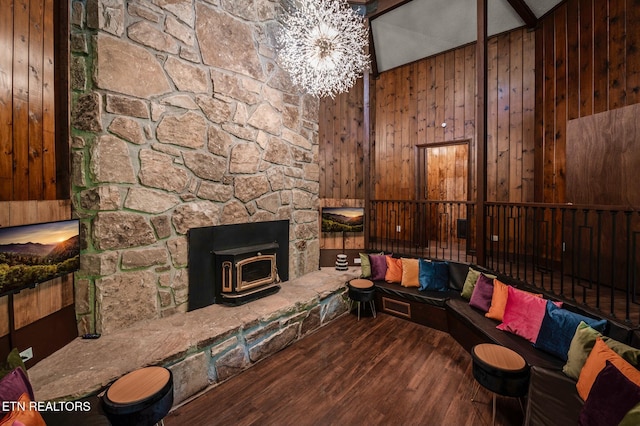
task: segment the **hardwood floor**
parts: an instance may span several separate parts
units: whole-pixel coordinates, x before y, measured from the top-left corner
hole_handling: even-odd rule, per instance
[[[165,426],[184,425],[448,425],[490,425],[492,420],[491,393],[481,388],[474,403],[470,400],[476,385],[471,372],[471,357],[452,337],[445,333],[381,313],[377,318],[363,317],[359,322],[353,314],[342,316],[328,325],[170,413],[164,421]],[[517,399],[498,396],[496,425],[517,425],[522,423],[523,415]]]

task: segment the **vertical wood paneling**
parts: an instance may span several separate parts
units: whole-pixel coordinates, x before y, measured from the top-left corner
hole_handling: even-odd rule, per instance
[[[566,136],[567,114],[566,100],[567,86],[566,57],[567,53],[566,8],[566,3],[556,10],[555,17],[555,62],[555,123],[553,147],[554,147],[554,191],[553,202],[563,202],[565,199],[565,186],[556,184],[564,181],[566,172],[566,162],[557,160],[565,158],[566,146]]]
[[[626,91],[625,64],[626,60],[625,37],[625,0],[610,0],[609,15],[609,56],[608,60],[609,68],[609,109],[619,108],[626,105]]]
[[[43,190],[42,199],[52,200],[58,198],[65,198],[62,196],[57,196],[56,189],[56,124],[55,92],[54,85],[44,83],[43,87],[42,100],[43,98],[42,113],[43,132],[42,155],[42,160]],[[55,81],[55,64],[54,37],[44,37],[43,52],[43,82],[51,82]],[[52,11],[44,14],[44,34],[54,34],[55,29],[53,13],[54,0],[45,0],[45,11]],[[60,168],[62,170],[68,170],[68,166]]]
[[[511,93],[510,78],[510,38],[509,34],[505,34],[498,37],[497,54],[497,106],[496,110],[497,128],[496,164],[495,193],[495,201],[509,201],[510,187],[509,176],[510,178],[510,152],[515,151],[516,147],[510,145],[510,119],[511,115],[510,106],[510,97]]]
[[[340,199],[364,199],[363,176],[363,140],[364,136],[363,111],[363,80],[359,79],[349,92],[336,95],[335,99],[327,98],[320,99],[319,114],[319,135],[320,147],[319,151],[320,183],[319,193],[321,198]]]
[[[535,137],[536,133],[535,119],[536,101],[536,78],[535,61],[536,55],[532,51],[535,41],[535,33],[526,31],[523,35],[522,46],[522,102],[523,106],[521,119],[523,123],[522,131],[523,137],[522,155],[523,171],[521,178],[522,184],[522,191],[520,199],[517,201],[524,202],[535,201],[535,145],[536,141]]]
[[[539,96],[536,115],[541,129],[539,146],[544,148],[537,151],[536,164],[544,167],[536,173],[536,182],[542,185],[537,202],[566,202],[566,161],[571,152],[566,152],[566,129],[568,120],[576,119],[638,103],[640,99],[640,0],[569,0],[544,19],[536,31],[538,55],[536,61],[537,68],[544,71],[537,78],[537,91]]]
[[[43,177],[42,173],[43,165],[42,161],[43,145],[43,79],[44,35],[43,31],[44,21],[43,1],[31,1],[30,6],[29,45],[28,119],[29,130],[28,145],[28,157],[29,179],[28,186],[29,190],[27,199],[39,199],[43,191]]]
[[[515,202],[522,201],[523,186],[522,182],[516,184],[524,174],[523,139],[524,141],[523,116],[523,81],[524,69],[522,56],[523,36],[523,32],[515,32],[510,34],[509,58],[510,62],[509,75],[509,129],[508,140],[511,147],[509,150],[509,164],[515,165],[510,168],[508,177],[510,182],[514,182],[508,193],[508,201]]]
[[[0,121],[1,125],[0,132],[0,201],[54,199],[58,198],[57,189],[57,172],[56,143],[67,144],[68,140],[56,141],[55,74],[55,35],[56,29],[54,11],[57,3],[52,0],[17,0],[0,2]],[[59,87],[62,98],[67,88]],[[63,169],[68,171],[68,166],[64,165]]]
[[[13,163],[13,192],[4,200],[28,200],[29,192],[29,165],[28,161],[29,139],[29,119],[28,115],[29,109],[29,28],[29,0],[17,0],[15,4],[14,12],[13,65],[13,139],[12,143]]]
[[[497,198],[497,186],[496,186],[498,167],[497,161],[498,149],[498,67],[498,40],[494,38],[487,43],[487,97],[486,101],[487,117],[487,142],[486,153],[487,157],[486,172],[487,176],[486,183],[486,199],[494,202]]]
[[[0,200],[5,199],[12,193],[13,179],[12,156],[12,144],[13,132],[12,117],[13,113],[12,109],[13,65],[13,2],[9,1],[0,1],[0,41],[2,44],[0,47]]]
[[[626,36],[626,54],[625,58],[626,72],[626,97],[627,105],[640,103],[640,32],[637,28],[637,25],[640,21],[640,0],[626,0],[626,17],[627,29],[630,29],[628,23],[636,23],[636,30],[627,31]]]
[[[475,199],[475,141],[476,89],[475,46],[469,45],[382,73],[374,83],[376,96],[374,161],[372,173],[374,183],[373,197],[379,199],[413,199],[420,183],[415,181],[416,160],[414,147],[468,139],[466,174],[471,178],[466,182],[443,182],[443,193],[457,193],[462,184],[470,199]],[[530,52],[534,51],[535,36],[523,29],[513,33],[492,38],[489,42],[489,92],[487,107],[489,112],[488,139],[489,146],[487,188],[489,200],[533,201],[534,119],[535,61]],[[444,164],[440,170],[456,167],[459,157],[450,157],[451,165]],[[511,107],[511,97],[515,97],[516,111]]]

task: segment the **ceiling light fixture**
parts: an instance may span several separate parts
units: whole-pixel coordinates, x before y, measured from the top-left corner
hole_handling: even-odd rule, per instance
[[[281,27],[277,37],[279,45],[279,63],[291,76],[293,83],[301,87],[310,94],[317,97],[329,96],[333,98],[335,94],[348,91],[369,66],[369,55],[365,52],[368,45],[368,29],[363,23],[363,17],[350,7],[346,0],[282,0],[283,13],[280,18]]]

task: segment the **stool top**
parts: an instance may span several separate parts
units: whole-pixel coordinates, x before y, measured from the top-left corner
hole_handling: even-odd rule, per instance
[[[170,378],[169,370],[163,367],[152,366],[136,370],[121,377],[112,384],[107,391],[106,396],[111,402],[121,404],[131,404],[139,402],[152,396],[161,390],[166,385]]]
[[[373,287],[373,282],[369,280],[365,279],[354,279],[349,282],[349,283],[352,287],[361,289],[365,289]]]
[[[486,343],[476,345],[472,350],[472,356],[490,366],[505,371],[517,371],[522,369],[526,366],[526,362],[523,357],[516,352],[506,347],[494,344]]]

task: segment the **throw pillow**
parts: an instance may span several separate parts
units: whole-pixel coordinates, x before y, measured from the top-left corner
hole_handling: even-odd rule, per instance
[[[21,394],[27,394],[32,400],[34,396],[32,387],[24,370],[21,367],[17,367],[0,380],[0,402],[5,401],[17,401]],[[0,403],[0,417],[8,411],[3,410],[4,406]]]
[[[369,255],[370,262],[371,266],[371,279],[375,281],[382,281],[385,279],[385,275],[387,270],[386,257],[385,255],[380,255],[376,254],[374,255]]]
[[[15,407],[9,414],[0,420],[0,426],[14,426],[18,425],[35,426],[46,426],[45,421],[37,410],[30,410],[30,403],[31,399],[25,392],[15,400],[13,400],[18,402]],[[20,409],[22,407],[26,408],[24,410]]]
[[[490,308],[493,291],[493,279],[490,278],[483,274],[481,274],[476,283],[473,293],[469,302],[469,305],[482,311],[487,312]]]
[[[419,287],[419,259],[402,258],[402,276],[401,285],[405,287]]]
[[[494,279],[492,297],[491,304],[488,310],[485,314],[486,317],[500,321],[503,321],[503,316],[507,301],[508,295],[508,286],[497,279]]]
[[[578,379],[581,371],[598,337],[602,337],[602,334],[582,321],[578,326],[570,344],[567,356],[567,361],[563,368],[563,372],[568,376],[576,380]]]
[[[538,295],[519,290],[508,285],[508,296],[503,317],[503,321],[497,328],[522,337],[533,343],[537,339],[542,322],[546,311],[547,301]]]
[[[420,258],[419,267],[419,290],[424,291],[428,290],[435,291],[445,291],[448,289],[449,275],[448,262],[430,261]]]
[[[390,283],[401,283],[402,279],[402,263],[401,259],[394,258],[390,255],[386,255],[385,257],[387,268],[384,279]]]
[[[640,349],[632,347],[616,340],[608,337],[603,337],[603,339],[608,346],[624,359],[631,364],[637,367],[640,365]]]
[[[640,424],[640,403],[635,405],[632,409],[628,411],[620,422],[618,426],[636,426]]]
[[[361,278],[370,278],[371,276],[371,265],[369,257],[370,256],[366,253],[359,253],[359,255],[361,262]]]
[[[540,328],[539,336],[534,346],[567,361],[569,348],[578,326],[582,322],[587,324],[599,332],[603,332],[607,324],[607,320],[598,320],[591,318],[560,308],[549,301],[546,308],[546,312]]]
[[[637,366],[640,364],[640,349],[635,348],[605,336],[582,321],[578,326],[571,342],[567,356],[567,361],[562,371],[568,376],[576,380],[579,378],[580,372],[596,341],[599,336],[607,345],[611,349],[632,365]]]
[[[632,365],[626,361],[607,346],[605,342],[598,336],[595,344],[584,365],[580,373],[576,387],[578,393],[583,400],[586,400],[596,378],[600,372],[606,366],[606,361],[610,361],[617,369],[636,385],[640,385],[640,372]]]
[[[461,297],[469,301],[471,297],[475,288],[476,283],[478,279],[481,274],[481,272],[470,267],[469,268],[461,293]],[[491,279],[496,278],[496,276],[488,274],[484,274]]]
[[[606,361],[605,366],[596,378],[591,389],[579,416],[579,425],[586,426],[618,425],[622,420],[627,412],[640,402],[640,387],[631,381],[620,372],[610,361]]]
[[[21,367],[26,373],[26,367],[20,356],[17,348],[13,348],[11,352],[7,356],[6,362],[0,362],[0,379],[12,371],[17,367]]]

